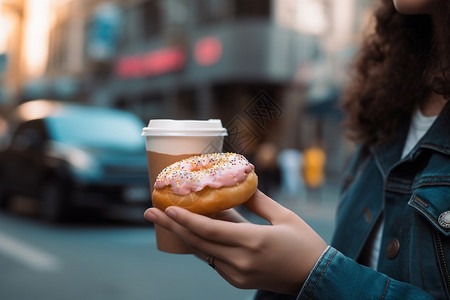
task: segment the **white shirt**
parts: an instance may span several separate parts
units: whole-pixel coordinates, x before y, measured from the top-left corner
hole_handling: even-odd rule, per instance
[[[403,150],[401,158],[404,158],[414,147],[427,131],[438,116],[432,116],[428,117],[423,115],[420,109],[417,109],[413,115],[405,144]],[[376,270],[377,268],[381,245],[382,235],[384,225],[384,221],[382,221],[375,235],[374,242],[372,250],[370,254],[369,263],[369,267]]]

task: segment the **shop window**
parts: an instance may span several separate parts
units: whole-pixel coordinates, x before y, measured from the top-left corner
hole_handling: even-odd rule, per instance
[[[200,24],[220,23],[221,21],[234,19],[255,18],[269,18],[270,16],[271,0],[233,0],[235,1],[227,0],[197,0],[198,19]]]
[[[66,63],[68,59],[68,52],[67,45],[68,41],[67,36],[67,31],[68,29],[67,22],[60,21],[55,25],[50,33],[49,44],[49,52],[48,71],[55,73],[57,73],[64,69]]]
[[[149,0],[151,1],[146,1],[141,4],[137,7],[137,11],[141,13],[140,20],[141,20],[143,37],[148,38],[153,37],[161,32],[162,28],[162,19],[161,0]]]
[[[163,7],[164,13],[166,26],[187,26],[192,19],[190,6],[192,5],[192,0],[173,0],[171,1],[167,1],[160,3],[165,5]]]
[[[270,18],[270,13],[271,1],[269,0],[235,0],[234,2],[235,16],[238,18]]]
[[[232,17],[231,12],[232,5],[232,1],[226,0],[197,0],[198,21],[200,24],[204,24],[219,23]]]
[[[190,90],[183,90],[177,93],[176,99],[175,116],[180,119],[192,119],[197,118],[199,111],[198,103],[196,98],[198,94],[194,90],[188,89]]]

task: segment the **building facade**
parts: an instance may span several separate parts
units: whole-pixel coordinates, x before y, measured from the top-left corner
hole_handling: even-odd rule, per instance
[[[230,150],[252,155],[261,143],[274,143],[280,148],[293,148],[302,149],[317,139],[325,140],[328,155],[345,155],[347,147],[341,140],[338,112],[331,107],[339,97],[340,89],[346,78],[346,63],[350,60],[363,24],[363,17],[370,6],[370,1],[344,0],[340,1],[324,0],[130,0],[122,1],[100,0],[42,0],[48,9],[47,33],[40,42],[40,46],[47,47],[47,56],[40,58],[45,66],[40,74],[22,76],[18,99],[50,98],[73,100],[99,105],[119,107],[137,113],[144,121],[153,118],[199,119],[220,118],[230,133],[226,146]],[[32,17],[32,0],[24,0],[23,5],[27,17]],[[329,166],[331,172],[342,167],[341,163]],[[308,113],[311,106],[316,106],[315,113]],[[329,161],[344,161],[330,157]]]

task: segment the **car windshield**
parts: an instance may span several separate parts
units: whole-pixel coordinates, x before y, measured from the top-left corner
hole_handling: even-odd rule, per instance
[[[49,132],[53,140],[60,142],[81,146],[94,147],[101,147],[132,148],[140,148],[144,147],[144,140],[140,134],[142,130],[143,126],[142,122],[133,114],[122,111],[118,111],[107,109],[90,108],[79,111],[73,108],[57,115],[46,118]]]

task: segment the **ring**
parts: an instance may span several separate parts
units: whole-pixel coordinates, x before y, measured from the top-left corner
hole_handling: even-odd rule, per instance
[[[215,271],[216,267],[214,263],[215,257],[213,256],[207,256],[206,260],[209,266],[211,266]]]

